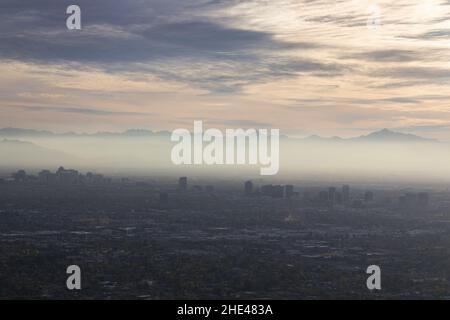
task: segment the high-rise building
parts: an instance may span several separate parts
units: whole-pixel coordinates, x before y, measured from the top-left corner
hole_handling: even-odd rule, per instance
[[[48,177],[50,176],[51,172],[48,170],[43,170],[38,174],[38,178],[39,182],[44,183],[48,183]]]
[[[318,199],[320,203],[321,204],[323,205],[328,203],[329,201],[329,192],[328,192],[324,190],[322,191],[320,191],[318,195]]]
[[[367,202],[365,203],[370,202],[374,200],[374,195],[372,191],[366,191],[364,195],[364,201]]]
[[[159,195],[159,200],[160,204],[167,204],[168,202],[168,193],[164,192],[161,192]]]
[[[79,179],[79,173],[78,171],[69,169],[69,170],[64,169],[64,167],[60,167],[57,171],[56,174],[58,182],[64,184],[74,184],[78,183]]]
[[[187,177],[180,177],[179,180],[178,187],[179,191],[187,191],[188,184],[187,179]]]
[[[349,185],[344,185],[342,188],[342,203],[345,205],[349,205],[350,203],[350,189]]]
[[[22,182],[26,181],[27,178],[27,174],[25,170],[20,170],[15,173],[12,174],[13,177],[16,182]]]
[[[86,175],[85,181],[89,184],[93,184],[98,185],[102,184],[106,182],[103,176],[104,175],[99,174],[95,174],[91,172],[88,172]]]
[[[419,202],[418,198],[418,194],[409,192],[403,196],[399,197],[399,204],[402,208],[411,209],[416,209],[418,206]]]
[[[329,200],[331,204],[335,203],[336,197],[336,188],[334,187],[330,187],[328,191],[328,200]]]
[[[343,204],[342,199],[342,194],[340,192],[336,192],[335,196],[335,200],[336,204],[341,205]]]
[[[285,189],[285,187],[281,185],[274,185],[272,189],[272,197],[275,198],[283,198]]]
[[[286,198],[288,198],[288,199],[292,197],[293,197],[294,193],[294,189],[293,185],[287,185],[285,186],[285,190]]]
[[[252,181],[246,181],[244,185],[244,191],[246,196],[251,196],[253,193],[253,185]]]
[[[284,194],[285,187],[281,185],[265,185],[261,187],[261,191],[262,195],[267,196],[269,196],[273,198],[283,198]]]
[[[261,187],[261,194],[264,196],[272,196],[273,189],[273,185],[265,185]]]
[[[429,194],[426,192],[420,192],[422,193],[418,193],[417,198],[417,203],[418,207],[423,208],[427,208],[429,205]]]

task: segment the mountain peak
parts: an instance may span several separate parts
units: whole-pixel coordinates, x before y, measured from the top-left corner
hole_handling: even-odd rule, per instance
[[[438,142],[434,139],[425,138],[412,134],[393,131],[389,129],[385,128],[384,129],[370,133],[369,134],[354,138],[352,140],[364,141],[385,142]]]
[[[401,134],[401,133],[393,131],[389,129],[385,128],[382,129],[378,131],[375,131],[369,134],[376,135],[392,135]]]
[[[316,135],[312,135],[305,138],[303,140],[314,142],[343,142],[347,141],[352,142],[409,142],[438,142],[438,140],[421,137],[413,134],[398,132],[385,128],[370,133],[369,134],[351,138],[343,138],[335,136],[333,137],[323,137]]]

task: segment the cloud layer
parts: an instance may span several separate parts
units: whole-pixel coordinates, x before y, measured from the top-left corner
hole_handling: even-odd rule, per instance
[[[39,128],[79,130],[125,129],[131,127],[166,129],[189,124],[189,118],[210,119],[216,127],[251,123],[277,127],[294,134],[310,133],[352,135],[354,130],[388,127],[424,130],[441,139],[450,138],[449,88],[450,74],[449,31],[450,1],[436,0],[415,1],[411,0],[388,1],[348,0],[325,1],[295,0],[179,0],[75,1],[82,9],[82,31],[68,31],[65,24],[65,10],[73,1],[40,0],[3,0],[0,4],[0,126],[30,126]]]

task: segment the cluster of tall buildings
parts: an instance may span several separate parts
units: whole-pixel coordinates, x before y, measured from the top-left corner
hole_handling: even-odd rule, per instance
[[[400,207],[407,209],[418,209],[416,208],[422,209],[427,208],[429,205],[429,194],[426,192],[421,192],[419,193],[407,193],[399,198],[399,203]]]
[[[355,201],[360,202],[359,205],[362,206],[366,203],[374,202],[374,193],[371,191],[366,191],[363,198],[353,201],[350,196],[350,185],[343,185],[341,190],[339,190],[335,187],[329,187],[328,190],[324,190],[320,191],[314,195],[312,195],[308,192],[304,192],[303,197],[304,200],[310,200],[325,205],[343,205],[348,206],[353,205]],[[254,186],[252,181],[246,181],[244,184],[244,194],[247,196],[253,196],[257,195],[266,196],[274,198],[291,198],[298,195],[298,192],[295,192],[293,185],[264,185],[257,189]],[[358,202],[354,204],[358,207]]]
[[[180,177],[178,181],[178,191],[182,192],[186,192],[189,190],[188,183],[188,178],[186,177]],[[210,193],[214,192],[214,186],[210,185],[203,186],[199,185],[195,185],[191,187],[191,190],[199,192],[206,191],[204,192]]]
[[[188,188],[188,184],[187,177],[180,177],[179,179],[178,186],[178,190],[184,192],[186,192]]]
[[[12,174],[14,181],[19,182],[31,182],[35,181],[44,184],[61,184],[66,185],[85,184],[100,185],[109,183],[112,181],[108,178],[106,178],[100,174],[96,174],[89,172],[85,175],[81,174],[76,170],[70,169],[65,169],[64,167],[60,167],[56,172],[52,172],[48,170],[43,170],[36,176],[28,175],[25,170],[20,170]]]
[[[246,181],[244,184],[244,194],[247,196],[252,196],[257,195],[268,196],[274,198],[290,198],[298,194],[294,192],[294,187],[291,185],[264,185],[258,190],[254,190],[254,186],[252,181]]]
[[[322,204],[331,205],[339,205],[360,207],[364,205],[364,203],[371,203],[374,199],[374,193],[371,191],[365,191],[363,199],[358,199],[352,200],[350,194],[350,185],[343,185],[340,191],[335,187],[330,187],[326,190],[320,191],[317,197],[317,201]],[[306,195],[305,198],[309,198]]]

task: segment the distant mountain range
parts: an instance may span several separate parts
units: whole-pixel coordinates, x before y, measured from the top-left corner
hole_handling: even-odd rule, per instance
[[[315,135],[310,136],[304,139],[305,140],[319,142],[341,142],[345,141],[352,142],[438,142],[438,140],[426,138],[411,134],[403,133],[392,131],[388,129],[383,129],[369,134],[351,138],[343,138],[335,136],[335,137],[326,138]]]
[[[170,131],[154,131],[142,129],[132,129],[122,132],[108,132],[86,133],[76,133],[72,132],[62,133],[54,133],[50,131],[45,131],[29,129],[13,128],[2,128],[0,131],[0,138],[15,138],[13,139],[29,138],[72,137],[77,138],[75,137],[110,138],[127,138],[150,137],[161,137],[170,136]],[[397,132],[387,129],[383,129],[379,131],[373,132],[369,134],[351,138],[331,137],[323,137],[316,135],[314,135],[298,140],[316,142],[399,142],[438,142],[438,140],[426,138],[411,134]],[[286,136],[282,136],[282,138],[286,138]]]
[[[15,140],[3,139],[5,140],[0,140],[0,166],[8,166],[12,165],[17,166],[26,166],[47,165],[49,164],[55,166],[64,163],[77,163],[78,159],[73,156],[61,151],[50,149],[36,145],[34,143]]]
[[[378,131],[352,139],[352,140],[367,141],[379,141],[381,142],[386,141],[409,142],[439,142],[435,139],[426,138],[411,134],[395,132],[387,129],[382,130]]]

